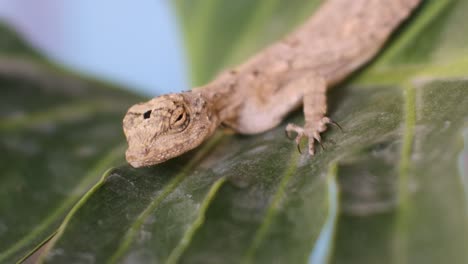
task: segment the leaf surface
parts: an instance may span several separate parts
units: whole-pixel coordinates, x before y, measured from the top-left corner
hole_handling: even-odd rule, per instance
[[[11,263],[20,258],[53,233],[75,202],[92,186],[99,180],[100,176],[110,165],[123,163],[122,153],[125,147],[121,130],[121,119],[127,107],[142,98],[98,82],[77,77],[59,70],[46,62],[14,33],[2,24],[0,28],[1,39],[0,46],[0,149],[1,156],[0,172],[0,263]]]

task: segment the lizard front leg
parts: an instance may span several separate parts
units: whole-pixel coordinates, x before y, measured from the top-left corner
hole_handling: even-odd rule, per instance
[[[320,134],[326,130],[328,124],[334,123],[331,119],[326,116],[327,108],[326,96],[327,86],[326,82],[324,78],[314,73],[311,73],[306,75],[299,80],[290,85],[296,85],[295,89],[303,91],[303,107],[305,118],[305,123],[303,127],[293,124],[288,124],[286,127],[286,131],[289,137],[292,132],[298,133],[295,139],[295,141],[300,151],[299,145],[302,138],[308,138],[308,151],[310,155],[315,155],[315,150],[314,145],[315,141],[321,144],[321,138]]]

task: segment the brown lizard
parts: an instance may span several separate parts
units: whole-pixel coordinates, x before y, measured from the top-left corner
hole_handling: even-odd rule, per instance
[[[328,88],[341,81],[355,70],[370,60],[381,48],[386,40],[395,29],[412,11],[419,4],[420,0],[329,0],[324,2],[316,13],[299,28],[281,40],[258,53],[243,64],[222,73],[210,83],[197,89],[176,94],[169,94],[157,97],[147,102],[134,105],[128,111],[123,121],[123,127],[129,146],[126,152],[126,160],[134,167],[148,166],[159,163],[180,155],[196,147],[212,135],[220,124],[224,124],[243,134],[261,133],[278,125],[286,115],[303,104],[305,123],[303,127],[293,124],[286,125],[286,132],[297,132],[296,145],[304,137],[308,138],[308,153],[314,156],[314,141],[321,141],[320,133],[325,132],[327,124],[334,123],[327,115],[326,92]]]

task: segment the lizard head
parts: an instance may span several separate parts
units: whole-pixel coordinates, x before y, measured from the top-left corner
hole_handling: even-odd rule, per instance
[[[126,160],[134,167],[148,166],[163,162],[167,160],[180,155],[198,146],[208,137],[214,132],[219,123],[217,115],[214,114],[210,106],[200,93],[189,91],[178,94],[170,94],[157,97],[147,102],[134,105],[128,111],[123,120],[123,128],[129,146],[126,152]]]

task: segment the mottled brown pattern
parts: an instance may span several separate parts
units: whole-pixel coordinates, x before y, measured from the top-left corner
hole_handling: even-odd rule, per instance
[[[326,92],[328,88],[340,81],[372,58],[380,49],[392,32],[412,11],[419,4],[420,0],[329,0],[324,2],[317,12],[299,28],[280,41],[268,47],[251,58],[242,65],[221,74],[210,83],[192,91],[175,94],[164,95],[134,106],[130,108],[123,122],[124,131],[129,145],[126,155],[127,161],[134,167],[148,166],[168,160],[196,147],[213,134],[216,128],[222,123],[243,134],[261,133],[278,125],[287,114],[303,104],[305,119],[304,128],[290,123],[286,128],[287,133],[297,132],[296,145],[304,137],[309,138],[308,151],[309,155],[314,155],[314,141],[321,141],[320,135],[332,121],[327,117]]]

